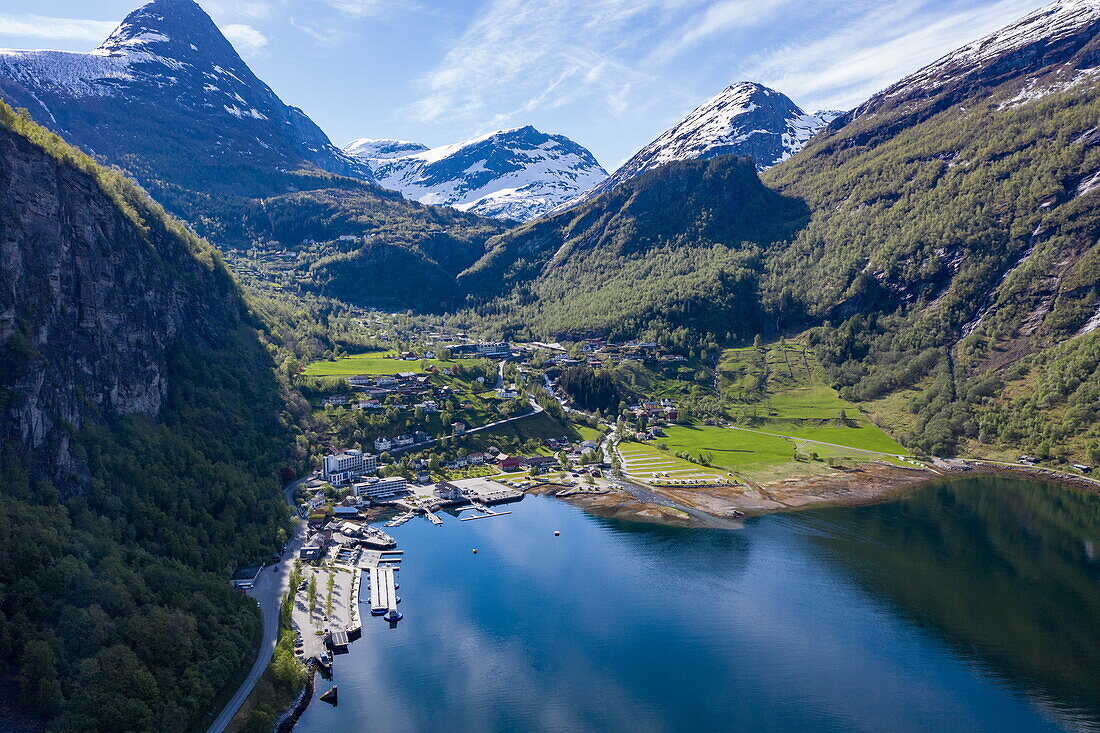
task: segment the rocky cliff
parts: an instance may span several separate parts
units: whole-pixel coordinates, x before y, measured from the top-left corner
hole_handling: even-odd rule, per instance
[[[233,283],[214,253],[120,176],[100,169],[44,131],[32,127],[5,106],[0,107],[0,363],[0,436],[5,448],[33,452],[54,480],[68,485],[80,471],[67,450],[73,430],[127,413],[159,414],[168,390],[166,360],[176,343],[216,344],[223,334],[241,323],[242,311]]]

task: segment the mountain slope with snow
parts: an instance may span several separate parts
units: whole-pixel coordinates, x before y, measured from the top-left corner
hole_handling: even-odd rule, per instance
[[[1020,93],[1008,103],[1016,103],[1064,89],[1095,74],[1100,66],[1100,54],[1096,50],[1096,41],[1100,28],[1100,0],[1057,0],[984,38],[961,47],[889,87],[830,123],[830,130],[838,130],[858,120],[867,130],[856,135],[849,131],[845,144],[866,144],[894,134],[972,97],[1006,84],[1016,86]]]
[[[15,106],[27,108],[35,119],[77,145],[127,169],[145,183],[158,182],[212,193],[262,190],[273,173],[309,168],[370,180],[369,170],[333,146],[323,132],[300,110],[287,105],[251,71],[206,13],[192,0],[152,0],[128,15],[103,43],[89,53],[0,50],[0,95]]]
[[[344,151],[369,165],[378,183],[421,203],[451,206],[460,210],[496,218],[527,221],[601,183],[608,175],[588,150],[564,136],[545,134],[529,126],[493,132],[471,140],[430,149],[418,144],[401,141],[360,139],[346,146]]]
[[[597,187],[584,193],[557,210],[576,205],[616,186],[646,170],[675,161],[713,158],[720,155],[733,154],[752,157],[758,170],[766,169],[798,152],[814,134],[841,113],[828,111],[807,114],[783,94],[754,82],[742,82],[730,86],[698,107],[682,120],[643,148]]]

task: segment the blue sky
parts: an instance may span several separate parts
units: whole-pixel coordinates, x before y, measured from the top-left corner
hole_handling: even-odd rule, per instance
[[[286,102],[301,107],[341,146],[358,137],[394,137],[440,146],[499,128],[531,124],[545,131],[564,134],[587,146],[610,171],[705,99],[737,80],[760,81],[785,93],[806,109],[848,109],[883,87],[966,42],[985,35],[1043,4],[1037,0],[565,0],[199,0],[253,68]],[[5,0],[0,15],[0,47],[90,50],[141,0]]]

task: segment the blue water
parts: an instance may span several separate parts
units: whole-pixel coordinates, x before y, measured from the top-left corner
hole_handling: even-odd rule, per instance
[[[1100,498],[1037,483],[983,478],[928,487],[888,505],[817,510],[758,518],[739,530],[683,530],[597,519],[555,499],[528,497],[507,516],[465,522],[449,517],[442,528],[417,520],[393,531],[406,555],[399,576],[405,619],[394,628],[366,614],[363,638],[335,661],[340,706],[313,701],[299,725],[301,731],[785,730],[844,731],[999,731],[1100,730]]]

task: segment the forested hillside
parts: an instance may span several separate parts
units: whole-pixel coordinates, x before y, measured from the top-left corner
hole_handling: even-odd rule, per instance
[[[927,67],[838,119],[796,156],[764,173],[762,184],[734,159],[681,163],[651,171],[583,205],[491,239],[487,256],[459,278],[473,305],[473,314],[458,319],[511,335],[543,337],[563,332],[636,336],[684,326],[698,339],[737,342],[758,333],[775,336],[813,329],[809,335],[835,387],[884,418],[909,446],[942,455],[965,449],[1043,452],[1049,449],[1080,457],[1100,438],[1100,409],[1092,386],[1100,380],[1094,342],[1100,319],[1100,80],[1100,14],[1092,4],[1056,3]],[[1052,411],[1065,420],[1043,420]]]
[[[580,207],[528,224],[489,241],[486,257],[459,276],[459,285],[475,306],[468,320],[515,337],[594,330],[617,336],[635,335],[658,324],[667,331],[683,327],[729,340],[749,337],[766,326],[757,291],[765,250],[789,236],[805,223],[808,212],[800,200],[777,194],[761,184],[752,159],[726,156],[700,161],[682,161],[645,172]]]
[[[1004,401],[1004,384],[1019,380],[1044,382],[1039,372],[1064,369],[1069,358],[1095,382],[1098,375],[1095,349],[1081,343],[1042,353],[1069,340],[1091,341],[1100,299],[1100,190],[1095,185],[1100,166],[1100,85],[1090,70],[1100,53],[1093,23],[1071,45],[1066,40],[979,67],[962,66],[965,79],[935,87],[938,97],[912,99],[915,80],[904,80],[848,117],[848,124],[815,140],[806,151],[764,175],[766,182],[788,195],[802,197],[814,213],[804,231],[770,259],[764,289],[764,306],[792,321],[825,322],[812,336],[844,396],[870,402],[907,390],[905,428],[910,445],[937,453],[957,451],[960,438],[1033,451],[1060,429],[1052,422],[1024,418],[1025,404]],[[1046,382],[1039,397],[1044,412],[1069,402],[1078,405],[1057,443],[1070,445],[1077,456],[1097,437],[1098,405],[1071,385]]]
[[[232,280],[213,249],[190,233],[124,177],[103,167],[0,104],[0,438],[0,655],[6,661],[1,674],[17,681],[22,703],[63,730],[185,730],[204,727],[205,717],[253,653],[260,618],[252,601],[229,589],[226,575],[241,563],[263,561],[280,545],[289,526],[276,475],[293,435],[272,361]]]

